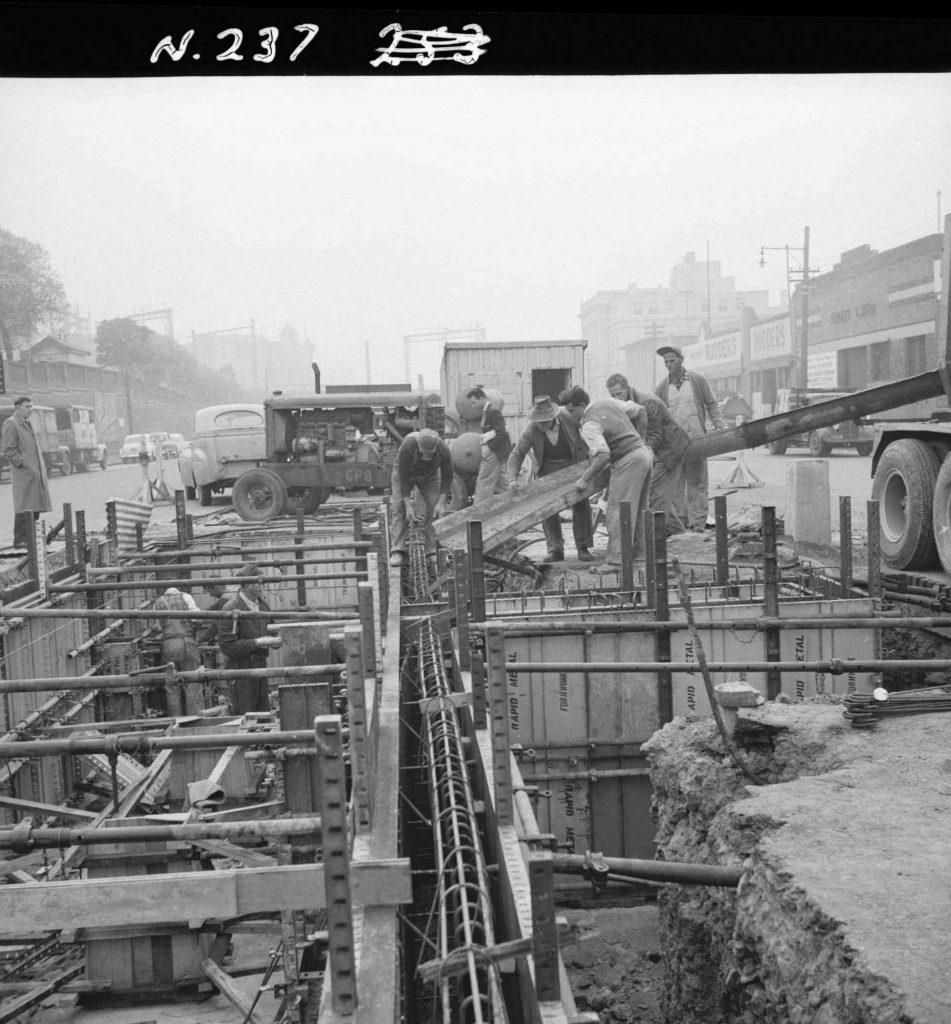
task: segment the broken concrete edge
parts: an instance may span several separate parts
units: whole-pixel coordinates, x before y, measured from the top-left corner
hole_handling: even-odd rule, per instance
[[[917,852],[904,835],[920,816],[914,808],[922,796],[905,764],[928,773],[946,771],[951,782],[951,761],[942,754],[951,735],[951,720],[937,714],[924,729],[935,734],[921,770],[913,740],[923,727],[920,719],[892,720],[881,736],[850,730],[837,706],[808,701],[791,705],[771,703],[744,711],[737,739],[745,754],[775,785],[759,788],[748,786],[730,762],[711,718],[675,719],[643,745],[650,767],[659,857],[699,863],[742,864],[745,873],[737,890],[666,886],[658,899],[667,973],[665,1016],[682,1024],[751,1024],[758,1021],[824,1024],[860,1019],[867,1024],[945,1023],[949,995],[941,966],[942,938],[950,932],[926,879],[942,875],[928,866],[945,842],[925,819],[919,822],[922,841]],[[951,809],[951,785],[943,786],[936,797]],[[951,834],[951,824],[939,819],[939,832]]]

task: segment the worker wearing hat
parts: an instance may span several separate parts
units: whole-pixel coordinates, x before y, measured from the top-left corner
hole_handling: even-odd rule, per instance
[[[219,630],[219,647],[226,660],[225,667],[229,669],[253,669],[265,667],[270,649],[280,647],[283,639],[278,635],[268,634],[267,627],[272,618],[271,609],[263,596],[263,575],[260,566],[253,562],[247,562],[238,567],[235,577],[241,588],[224,606],[222,610],[255,614],[235,616],[230,620],[224,620]],[[237,714],[269,711],[269,687],[267,678],[245,678],[230,680],[229,687],[231,710]]]
[[[644,407],[647,413],[647,433],[644,439],[654,455],[650,486],[649,505],[651,511],[663,511],[666,515],[667,535],[685,532],[686,527],[674,510],[675,488],[682,479],[683,455],[690,443],[690,439],[686,432],[674,419],[666,405],[654,394],[634,389],[624,375],[616,373],[607,378],[606,387],[612,397],[623,402],[633,402]]]
[[[401,443],[391,478],[390,565],[400,566],[406,551],[408,527],[415,518],[414,495],[418,493],[425,507],[424,520],[425,547],[427,554],[435,554],[435,534],[432,527],[433,520],[443,514],[450,502],[453,473],[452,461],[447,443],[433,429],[425,428],[407,435]]]
[[[554,403],[549,395],[536,397],[528,416],[529,424],[519,438],[508,460],[506,473],[511,481],[508,488],[517,490],[519,473],[526,454],[532,453],[539,478],[549,475],[588,458],[587,446],[581,437],[577,423],[565,410]],[[593,534],[589,501],[587,497],[572,506],[572,528],[578,559],[585,561],[594,560],[591,551]],[[564,559],[564,546],[560,516],[557,512],[543,521],[543,530],[548,550],[545,562],[557,562]]]
[[[726,428],[717,399],[705,377],[684,367],[683,349],[672,345],[665,345],[656,350],[663,359],[669,375],[655,387],[655,393],[668,407],[674,419],[693,439],[708,433],[707,424],[708,420],[715,431]],[[708,471],[705,459],[691,459],[688,451],[683,461],[680,474],[674,485],[674,511],[688,528],[697,531],[705,531],[708,508]]]

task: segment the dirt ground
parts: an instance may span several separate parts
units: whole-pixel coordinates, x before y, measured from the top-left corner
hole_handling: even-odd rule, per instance
[[[560,911],[578,931],[579,941],[563,948],[562,953],[578,1011],[596,1011],[604,1024],[663,1024],[661,997],[664,980],[656,904],[652,902],[643,906],[633,907]]]

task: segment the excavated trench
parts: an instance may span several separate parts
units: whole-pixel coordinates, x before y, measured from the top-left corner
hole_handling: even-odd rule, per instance
[[[665,970],[661,1007],[669,1024],[946,1024],[951,1018],[951,989],[946,980],[944,950],[951,935],[951,888],[947,881],[947,853],[951,832],[951,716],[939,714],[886,719],[872,729],[855,729],[843,718],[841,705],[817,700],[794,704],[770,703],[742,713],[735,739],[747,761],[767,784],[753,786],[734,768],[712,719],[676,719],[648,741],[659,854],[663,859],[742,866],[746,875],[737,890],[668,885],[659,897],[659,927]]]

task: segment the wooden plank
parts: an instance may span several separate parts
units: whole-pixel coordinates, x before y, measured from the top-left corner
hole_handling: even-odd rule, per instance
[[[608,484],[609,470],[604,470],[585,489],[579,490],[575,485],[585,469],[585,464],[577,464],[533,481],[512,491],[506,491],[440,519],[433,524],[437,539],[444,546],[453,550],[463,550],[466,545],[466,528],[469,521],[482,520],[483,551],[493,550],[550,516],[571,507],[581,499],[601,490]]]
[[[224,857],[235,860],[252,867],[271,867],[277,864],[276,858],[259,852],[255,850],[247,849],[224,840],[212,840],[190,840],[189,845],[205,850],[217,856]]]
[[[211,958],[202,961],[202,968],[207,976],[238,1012],[243,1021],[253,1024],[263,1024],[263,1018],[252,1011],[251,1004],[246,1002],[243,995],[234,984],[230,976],[217,965]]]
[[[324,907],[324,866],[308,864],[214,872],[192,872],[150,876],[76,880],[0,889],[0,934],[16,934],[29,931],[59,929],[64,921],[88,928],[127,924],[131,919],[144,925],[155,922],[194,921],[264,912]],[[392,905],[412,902],[412,888],[408,858],[352,864],[351,869],[351,891],[355,905]]]
[[[32,812],[37,812],[52,817],[83,821],[96,819],[99,815],[95,812],[58,805],[47,804],[35,801],[23,800],[0,794],[0,806]]]

